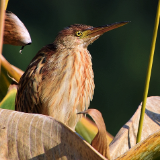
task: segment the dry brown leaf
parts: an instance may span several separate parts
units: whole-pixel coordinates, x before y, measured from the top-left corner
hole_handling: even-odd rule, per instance
[[[117,157],[121,155],[132,147],[136,145],[136,140],[139,122],[140,113],[141,109],[141,105],[140,104],[137,110],[130,120],[122,127],[116,136],[113,140],[110,145],[110,151],[111,159],[115,159]],[[144,122],[142,133],[142,137],[141,140],[143,140],[150,135],[160,129],[160,97],[158,96],[155,96],[147,98],[146,109],[145,113]]]
[[[104,156],[109,159],[110,159],[109,146],[107,139],[106,132],[106,128],[102,115],[98,110],[94,109],[89,109],[83,112],[79,112],[82,113],[89,114],[95,122],[98,128],[98,132],[94,139],[92,140],[91,145],[99,152]]]
[[[32,43],[30,35],[28,31],[24,25],[16,15],[11,12],[7,11],[6,10],[5,19],[4,34],[3,43],[5,44],[9,44],[19,46],[24,46]]]
[[[31,114],[20,112],[3,109],[0,109],[0,160],[7,159],[23,159],[23,160],[32,158],[37,159],[45,159],[49,160],[58,159],[66,159],[70,160],[74,159],[85,160],[107,160],[92,147],[86,142],[76,135],[75,132],[63,124],[55,120],[51,117],[43,115],[37,114]]]
[[[157,131],[157,132],[151,135],[144,140],[139,143],[133,147],[128,151],[124,154],[117,158],[115,159],[118,160],[152,160],[158,158],[160,159],[160,130]]]

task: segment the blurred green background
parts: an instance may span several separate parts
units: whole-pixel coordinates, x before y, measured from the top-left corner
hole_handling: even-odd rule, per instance
[[[10,63],[24,70],[25,70],[27,66],[36,53],[44,46],[54,41],[55,37],[60,30],[69,25],[77,23],[97,26],[122,21],[131,21],[131,23],[119,28],[106,33],[90,46],[88,48],[92,56],[93,67],[95,78],[95,93],[90,108],[95,108],[101,111],[105,121],[107,130],[112,134],[115,135],[124,124],[129,120],[136,110],[142,100],[147,69],[153,30],[157,6],[157,1],[152,0],[148,1],[106,0],[67,0],[55,0],[45,1],[31,0],[25,1],[9,0],[9,2],[7,10],[11,11],[17,15],[26,26],[32,38],[32,44],[25,47],[21,55],[19,51],[21,47],[4,45],[3,54]],[[158,36],[150,85],[149,96],[160,95],[160,62],[159,64],[160,56],[160,48],[158,47],[160,42],[160,36]]]

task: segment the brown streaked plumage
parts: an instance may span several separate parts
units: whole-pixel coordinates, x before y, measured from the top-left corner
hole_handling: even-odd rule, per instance
[[[60,121],[73,128],[74,128],[80,117],[77,113],[83,111],[89,107],[90,101],[93,97],[94,89],[94,77],[92,68],[91,55],[87,49],[88,45],[94,42],[99,36],[108,31],[121,26],[129,22],[121,22],[99,27],[95,27],[84,25],[77,24],[69,26],[60,32],[53,43],[46,46],[41,49],[32,60],[23,76],[21,78],[19,83],[17,92],[15,110],[20,111],[31,113],[38,113],[47,115],[51,116]]]

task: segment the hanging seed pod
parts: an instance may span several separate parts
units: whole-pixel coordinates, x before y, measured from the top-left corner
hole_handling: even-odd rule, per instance
[[[5,15],[5,19],[4,34],[4,38],[3,43],[5,44],[9,44],[19,46],[23,46],[28,45],[32,43],[30,35],[28,31],[24,25],[16,15],[9,11],[6,11]]]

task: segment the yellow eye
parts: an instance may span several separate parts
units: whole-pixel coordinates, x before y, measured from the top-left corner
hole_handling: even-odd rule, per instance
[[[84,34],[80,31],[77,31],[76,34],[76,36],[80,37],[81,36]]]

